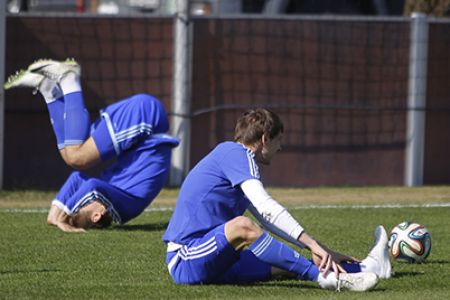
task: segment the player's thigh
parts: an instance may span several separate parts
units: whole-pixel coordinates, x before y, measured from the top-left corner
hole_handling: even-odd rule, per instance
[[[200,238],[192,240],[189,244],[184,246],[176,252],[168,252],[166,261],[169,267],[169,272],[176,283],[183,284],[199,284],[212,282],[231,268],[240,258],[240,253],[233,248],[228,242],[225,236],[223,225],[221,225],[212,230],[204,236]]]
[[[168,131],[168,125],[167,117],[161,103],[150,95],[142,94],[138,94],[108,106],[102,113],[102,118],[97,121],[93,127],[95,128],[92,133],[93,140],[94,140],[101,158],[105,161],[114,156],[118,156],[141,141],[147,139],[151,134]]]

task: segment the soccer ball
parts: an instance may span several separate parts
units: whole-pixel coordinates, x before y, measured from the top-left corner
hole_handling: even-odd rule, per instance
[[[424,261],[429,256],[431,249],[431,235],[423,225],[413,222],[402,222],[393,228],[391,232],[388,244],[391,255],[398,261],[402,262],[419,263]]]

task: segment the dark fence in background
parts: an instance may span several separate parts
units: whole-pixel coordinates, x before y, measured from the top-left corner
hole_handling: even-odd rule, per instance
[[[428,74],[427,83],[427,104],[424,161],[424,184],[450,184],[450,81],[450,23],[436,23],[429,24]]]
[[[173,41],[172,18],[91,17],[16,17],[7,17],[6,56],[6,74],[10,74],[20,68],[25,68],[33,61],[38,58],[64,59],[68,57],[75,57],[82,67],[82,82],[87,106],[92,115],[92,119],[97,118],[99,109],[131,94],[144,92],[152,94],[162,100],[169,109],[172,91],[172,65]],[[40,95],[32,95],[31,90],[16,89],[5,92],[5,143],[4,188],[22,187],[45,188],[55,188],[62,184],[71,169],[65,165],[58,153],[54,136],[47,115],[46,105]]]
[[[295,18],[273,19],[251,18],[198,18],[194,21],[192,76],[192,137],[190,162],[192,166],[220,141],[232,138],[235,120],[247,108],[263,106],[278,112],[285,121],[284,149],[262,173],[267,185],[286,186],[350,185],[403,185],[404,175],[410,32],[409,20],[334,20]],[[173,31],[172,19],[164,17],[35,17],[9,16],[7,20],[6,75],[40,57],[63,58],[75,57],[83,67],[82,82],[88,107],[94,119],[99,108],[134,93],[147,92],[161,99],[171,112]],[[70,171],[59,158],[43,100],[25,90],[13,90],[5,93],[5,187],[57,188]],[[430,23],[424,179],[425,184],[450,184],[450,160],[446,157],[450,150],[450,74],[449,23]]]
[[[266,106],[280,113],[285,123],[284,149],[273,161],[275,166],[265,169],[263,174],[270,184],[291,186],[330,185],[403,184],[409,53],[409,24],[401,22],[307,20],[251,20],[247,19],[229,20],[211,20],[197,20],[194,34],[193,113],[200,115],[193,119],[192,163],[196,162],[206,151],[219,141],[233,136],[233,122],[244,107]],[[206,121],[211,129],[205,144],[205,134],[197,134],[205,129]]]

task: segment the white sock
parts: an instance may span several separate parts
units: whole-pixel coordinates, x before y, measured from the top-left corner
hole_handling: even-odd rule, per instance
[[[380,268],[379,263],[373,258],[369,256],[362,260],[360,264],[361,270],[363,272],[372,272],[378,274],[379,274]]]
[[[53,102],[57,99],[63,96],[61,88],[58,86],[57,82],[47,78],[45,78],[42,82],[39,87],[39,91],[44,98],[47,104]]]
[[[337,287],[337,281],[336,274],[333,272],[329,272],[325,278],[322,274],[323,273],[319,273],[318,277],[317,277],[316,281],[320,286],[321,287],[325,289],[336,289]]]
[[[64,95],[75,92],[79,92],[82,90],[80,82],[79,76],[77,75],[73,72],[69,72],[62,77],[60,81],[60,85]]]

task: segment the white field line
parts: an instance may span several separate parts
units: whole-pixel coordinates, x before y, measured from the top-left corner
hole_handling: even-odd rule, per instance
[[[369,209],[402,208],[443,208],[450,207],[450,202],[448,203],[439,203],[417,204],[385,204],[363,205],[312,205],[288,206],[286,207],[290,210],[318,209]],[[2,208],[0,212],[11,213],[48,213],[48,208]],[[173,211],[175,207],[149,207],[143,212],[156,212]]]

